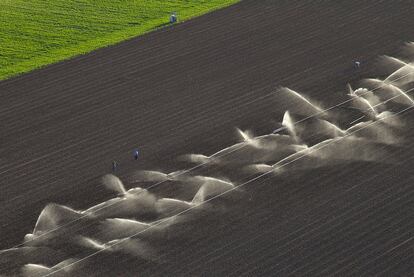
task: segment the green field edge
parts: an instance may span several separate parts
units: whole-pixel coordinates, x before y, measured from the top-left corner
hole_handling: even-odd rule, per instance
[[[122,42],[163,28],[169,25],[164,16],[156,19],[150,20],[145,23],[138,26],[131,26],[119,31],[109,33],[105,36],[98,37],[95,39],[65,48],[56,49],[48,53],[14,65],[9,71],[2,74],[0,71],[0,81],[11,79],[51,65],[93,52],[94,51],[118,44]],[[209,8],[195,12],[190,10],[181,12],[179,24],[194,18],[225,8],[240,2],[240,0],[228,0],[227,2],[213,8]]]

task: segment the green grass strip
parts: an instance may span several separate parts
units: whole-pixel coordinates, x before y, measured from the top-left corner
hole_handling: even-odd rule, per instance
[[[172,1],[160,0],[0,0],[0,81],[35,69],[107,46],[148,32],[168,22],[171,11],[177,12],[180,22],[188,19],[235,3],[240,0],[176,0]]]

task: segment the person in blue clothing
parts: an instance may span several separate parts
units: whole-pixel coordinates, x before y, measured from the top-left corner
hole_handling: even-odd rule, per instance
[[[136,148],[133,152],[134,159],[137,160],[138,160],[139,154],[139,152]]]

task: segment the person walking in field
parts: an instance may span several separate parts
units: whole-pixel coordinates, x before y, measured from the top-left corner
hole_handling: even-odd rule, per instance
[[[134,159],[137,160],[138,160],[139,154],[139,152],[136,148],[133,152]]]
[[[177,22],[177,17],[176,12],[172,12],[174,13],[171,13],[170,18],[170,24],[173,24]]]
[[[115,172],[116,171],[118,167],[118,163],[116,161],[112,161],[112,171]]]

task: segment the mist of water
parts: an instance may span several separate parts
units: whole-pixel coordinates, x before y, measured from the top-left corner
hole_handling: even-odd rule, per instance
[[[144,217],[156,214],[155,205],[156,201],[156,197],[144,189],[136,188],[127,192],[124,196],[111,199],[89,208],[83,212],[84,214],[91,215],[97,218],[120,217],[124,216],[137,217]]]
[[[347,131],[354,134],[355,136],[368,139],[377,142],[385,144],[397,144],[403,141],[401,137],[396,135],[392,129],[391,131],[387,124],[383,122],[378,122],[377,124],[373,125],[371,120],[367,122],[363,122],[356,124],[348,129]]]
[[[78,260],[76,259],[67,259],[51,267],[48,267],[44,265],[30,263],[23,266],[21,272],[20,272],[23,277],[42,277],[53,273],[53,276],[67,276],[74,275],[74,269],[77,267],[71,264],[73,264]],[[61,270],[55,273],[54,272],[58,270]]]
[[[401,68],[408,65],[408,62],[404,61],[404,60],[399,58],[393,57],[386,55],[382,55],[384,56],[379,57],[379,67],[385,72],[389,74],[391,74]]]
[[[397,86],[403,86],[414,81],[414,66],[411,64],[407,64],[397,70],[387,77],[384,81],[385,83],[390,84]]]
[[[255,175],[260,174],[272,172],[272,171],[276,173],[276,171],[274,167],[270,165],[266,164],[252,164],[244,167],[243,170],[251,175]]]
[[[116,176],[111,174],[108,174],[104,176],[103,175],[102,182],[105,186],[108,189],[119,193],[120,194],[125,194],[126,192],[125,188],[121,180]]]
[[[252,135],[249,131],[243,131],[238,128],[236,128],[237,131],[243,142],[244,141],[249,141],[251,140],[253,136]]]
[[[232,183],[221,180],[215,179],[217,178],[205,177],[201,177],[204,181],[201,187],[197,193],[194,197],[192,203],[197,204],[195,205],[200,204],[209,199],[225,192],[229,190],[231,190],[235,187]]]
[[[65,259],[66,259],[66,254],[58,250],[52,248],[46,247],[31,247],[23,246],[25,247],[13,248],[9,249],[0,251],[0,268],[5,271],[13,270],[13,269],[21,267],[28,263],[41,264],[49,266],[54,265]]]
[[[105,241],[109,241],[126,237],[129,237],[133,235],[144,231],[148,229],[152,224],[148,223],[131,219],[119,218],[107,218],[101,223],[99,227],[100,231],[99,237]],[[153,233],[153,229],[143,233],[143,236],[147,236],[150,232],[152,237]]]
[[[280,107],[284,110],[288,110],[295,114],[306,116],[324,115],[325,113],[322,108],[311,102],[308,98],[293,90],[285,87],[282,88],[278,89],[277,94],[278,98],[278,102],[284,106]]]
[[[192,163],[201,164],[210,162],[210,158],[204,155],[200,154],[186,154],[184,155],[183,155],[178,158],[180,161],[184,161]]]
[[[190,208],[193,204],[190,202],[185,201],[171,198],[161,198],[163,199],[159,199],[156,203],[156,209],[158,213],[159,214],[163,216],[161,217],[169,217],[179,213]]]
[[[282,124],[288,131],[290,135],[291,136],[295,139],[294,140],[299,142],[296,132],[295,128],[295,124],[290,115],[289,111],[286,111],[283,117]]]
[[[382,80],[376,79],[370,78],[372,79],[366,79],[365,82],[366,84],[377,87],[376,88],[375,93],[379,96],[382,101],[390,101],[404,105],[412,105],[414,104],[414,100],[405,92],[401,89],[395,85]]]
[[[384,104],[383,105],[381,100],[374,92],[369,90],[365,88],[358,88],[355,90],[353,90],[349,83],[347,86],[350,95],[355,95],[362,98],[366,99],[371,106],[374,107],[377,112],[382,111],[385,109],[385,105]],[[379,89],[377,88],[375,87],[375,89]]]
[[[95,239],[90,238],[86,237],[79,237],[78,244],[82,246],[87,249],[90,249],[92,253],[98,251],[119,252],[144,259],[155,260],[157,255],[155,250],[147,243],[139,239],[129,237],[125,238],[112,240],[105,243],[103,243]]]
[[[168,174],[158,171],[140,170],[142,171],[139,171],[134,174],[134,178],[136,181],[138,180],[142,182],[161,182],[165,181],[170,180],[170,176],[169,178]]]
[[[352,99],[351,104],[352,102],[352,107],[358,110],[362,113],[366,115],[367,117],[371,119],[375,119],[378,114],[377,110],[371,104],[368,100],[362,97],[355,94],[355,92],[348,94],[351,98]]]

